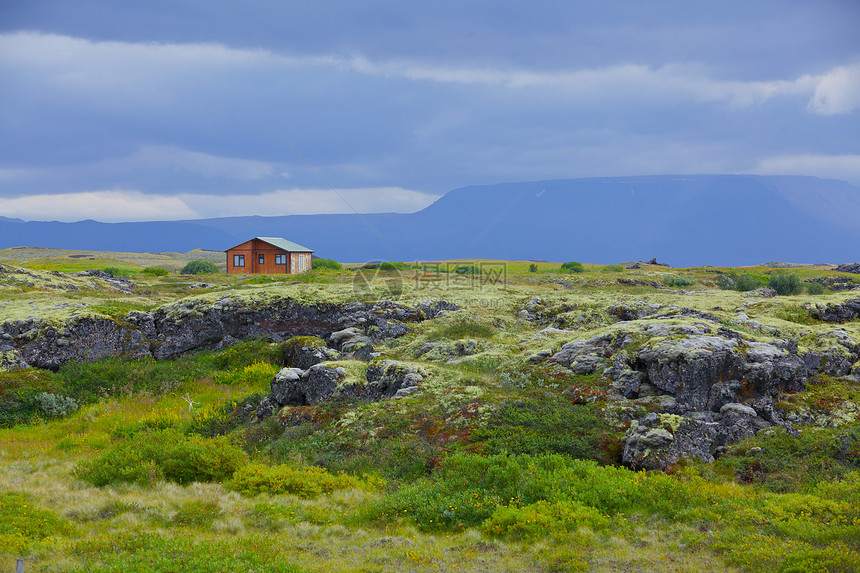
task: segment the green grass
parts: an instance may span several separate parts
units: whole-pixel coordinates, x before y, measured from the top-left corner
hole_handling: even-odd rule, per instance
[[[860,386],[848,379],[815,377],[806,392],[778,397],[777,408],[784,413],[808,413],[823,426],[843,411],[840,427],[803,426],[799,439],[776,429],[735,445],[715,463],[684,462],[665,473],[633,472],[617,465],[624,422],[602,376],[574,376],[563,368],[527,363],[526,356],[611,330],[608,320],[577,321],[580,312],[602,316],[612,303],[641,301],[713,313],[728,326],[740,308],[760,323],[773,319],[786,336],[799,338],[800,347],[823,350],[833,325],[806,321],[803,304],[851,299],[852,293],[801,294],[762,301],[717,288],[718,269],[672,269],[672,276],[696,284],[695,297],[670,289],[620,285],[616,279],[663,283],[665,268],[624,269],[584,264],[585,273],[562,273],[558,262],[507,262],[505,285],[486,285],[453,271],[491,261],[451,261],[443,283],[431,287],[412,279],[424,270],[409,267],[381,273],[380,281],[397,271],[404,279],[396,300],[410,306],[429,298],[453,301],[463,308],[432,321],[411,324],[407,335],[375,346],[383,357],[417,364],[429,373],[418,392],[406,398],[375,403],[351,400],[287,408],[268,420],[250,424],[251,414],[269,390],[269,382],[297,345],[322,345],[320,338],[300,338],[278,344],[252,339],[218,352],[194,352],[166,361],[120,357],[66,365],[57,372],[34,370],[0,373],[0,557],[5,564],[25,556],[29,571],[435,571],[572,571],[603,570],[718,571],[848,571],[860,569],[860,493],[858,424],[843,407],[847,399],[860,404]],[[63,301],[80,302],[113,318],[188,296],[188,278],[135,275],[134,280],[147,294],[124,295],[90,290],[59,292],[41,281],[54,275],[36,273],[33,287],[1,283],[4,316],[24,317]],[[288,280],[220,274],[205,278],[218,290],[198,296],[209,302],[227,294],[258,300],[287,296],[306,304],[353,301],[352,272],[322,268]],[[568,333],[534,336],[545,326],[516,319],[517,309],[537,295],[552,309],[574,308],[563,316]],[[475,355],[415,358],[426,342],[442,342],[446,348],[465,338],[479,341]],[[36,396],[44,392],[76,399],[82,406],[64,417],[52,418],[39,411]],[[112,254],[101,259],[177,270],[158,255],[137,258]],[[794,269],[804,281],[830,276],[829,271]],[[367,364],[340,360],[359,380]],[[389,299],[391,292],[374,282],[371,295]],[[771,269],[741,269],[758,281]],[[845,323],[846,334],[860,338],[860,324]],[[762,342],[774,338],[751,330],[744,334]],[[701,319],[681,316],[671,322],[691,324]]]

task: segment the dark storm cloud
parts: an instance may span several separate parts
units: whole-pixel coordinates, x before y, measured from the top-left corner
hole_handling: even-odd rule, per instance
[[[121,219],[132,215],[121,210],[148,195],[160,198],[150,216],[213,216],[218,196],[247,197],[246,204],[270,215],[273,196],[282,210],[335,210],[320,178],[280,140],[283,136],[336,188],[369,190],[358,202],[363,210],[417,209],[454,186],[507,180],[649,173],[787,172],[860,180],[860,149],[857,142],[860,89],[859,10],[854,2],[658,3],[426,3],[406,6],[396,2],[288,3],[150,2],[138,5],[108,2],[8,2],[0,6],[0,68],[6,88],[0,92],[0,215],[34,218],[66,199],[93,204],[93,218]],[[599,117],[600,121],[581,138],[581,131]],[[562,158],[558,155],[575,140],[579,141]]]

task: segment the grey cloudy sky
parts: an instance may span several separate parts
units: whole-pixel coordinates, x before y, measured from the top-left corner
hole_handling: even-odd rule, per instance
[[[151,1],[145,2],[3,0],[0,13],[0,215],[31,220],[149,220],[224,216],[352,212],[415,211],[450,189],[464,185],[552,178],[673,173],[806,174],[860,182],[860,7],[855,0],[721,2],[402,2]],[[267,122],[308,160],[325,183],[267,126]]]

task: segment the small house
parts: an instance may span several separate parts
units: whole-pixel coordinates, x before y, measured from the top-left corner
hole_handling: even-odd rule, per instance
[[[267,274],[297,274],[312,268],[312,250],[282,238],[272,237],[257,237],[226,250],[228,273]]]

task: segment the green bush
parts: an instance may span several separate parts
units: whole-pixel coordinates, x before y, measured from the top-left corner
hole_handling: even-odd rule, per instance
[[[131,271],[114,267],[106,267],[102,270],[113,277],[121,278],[124,277],[129,277],[132,275]]]
[[[732,270],[727,274],[719,276],[716,281],[718,286],[725,290],[735,290],[745,292],[766,286],[768,282],[768,276],[766,275],[743,272]]]
[[[492,415],[486,425],[473,431],[471,439],[482,445],[484,453],[495,454],[506,452],[517,454],[541,454],[556,453],[568,455],[572,457],[612,462],[601,452],[601,445],[608,436],[609,426],[592,405],[575,405],[562,396],[548,392],[506,402]]]
[[[685,277],[677,277],[668,275],[664,277],[664,281],[668,286],[673,287],[688,287],[693,285],[692,281]]]
[[[606,265],[608,266],[604,266],[602,270],[605,272],[623,272],[625,268],[621,265]]]
[[[200,260],[193,260],[186,264],[181,270],[181,274],[190,274],[194,275],[201,274],[211,274],[218,273],[219,271],[218,267],[210,261]]]
[[[62,517],[50,511],[37,507],[26,494],[10,492],[0,492],[0,554],[11,555],[16,554],[20,555],[25,553],[32,545],[50,536],[68,535],[74,532],[74,525]]]
[[[179,506],[176,513],[171,521],[177,525],[205,527],[211,526],[215,519],[221,516],[222,510],[219,504],[213,500],[190,500]]]
[[[151,276],[158,276],[156,277],[166,276],[169,274],[169,270],[159,267],[155,267],[151,266],[149,267],[145,267],[142,272],[144,275]]]
[[[0,371],[0,427],[6,427],[28,422],[39,413],[36,397],[43,393],[55,393],[62,392],[62,385],[51,372],[34,368],[19,370]]]
[[[128,395],[144,391],[158,395],[179,389],[184,383],[209,375],[212,367],[212,354],[207,352],[187,354],[174,360],[157,361],[150,357],[139,359],[127,357],[110,357],[90,362],[70,362],[62,366],[54,376],[56,389],[52,392],[72,397],[80,404],[92,403],[102,397]]]
[[[237,470],[234,474],[230,487],[235,490],[248,495],[254,495],[265,493],[272,495],[289,494],[305,498],[313,498],[337,490],[363,487],[365,483],[357,478],[344,474],[334,475],[322,468],[309,466],[297,468],[285,465],[275,466],[267,466],[260,464],[249,464]]]
[[[773,273],[768,282],[768,287],[774,290],[779,295],[793,295],[800,294],[803,290],[803,286],[797,274],[793,273]]]
[[[478,275],[482,274],[482,269],[475,265],[459,265],[455,268],[454,273],[462,275]]]
[[[784,320],[798,324],[808,325],[819,324],[818,320],[814,319],[804,307],[799,306],[795,306],[782,307],[775,312],[775,316]]]
[[[611,521],[594,508],[586,506],[578,502],[566,500],[551,503],[544,500],[539,501],[522,507],[504,505],[496,508],[492,514],[482,525],[482,530],[490,536],[507,538],[517,540],[532,540],[549,536],[560,536],[570,531],[587,528],[593,531],[606,530]]]
[[[264,362],[274,365],[282,365],[282,345],[274,344],[262,339],[251,339],[214,353],[213,361],[214,366],[219,369],[237,369],[246,367],[258,362]]]
[[[625,468],[601,467],[591,460],[575,460],[562,455],[516,456],[504,453],[486,457],[470,454],[456,454],[445,459],[432,477],[418,480],[383,498],[367,510],[370,517],[386,519],[390,516],[411,517],[421,530],[456,530],[485,523],[501,506],[518,507],[545,501],[549,503],[567,502],[592,508],[604,516],[635,513],[673,517],[684,511],[694,502],[707,504],[707,492],[696,492],[693,486],[684,484],[665,474],[654,474],[645,479],[637,479],[637,474]]]
[[[183,484],[199,481],[221,481],[229,477],[247,461],[244,453],[223,436],[210,439],[197,436],[185,436],[176,430],[169,429],[136,433],[126,440],[114,444],[99,457],[79,462],[73,469],[73,475],[97,486],[126,482],[150,485],[163,479]]]
[[[781,428],[776,428],[768,434],[760,434],[750,440],[731,448],[727,454],[719,459],[718,465],[730,468],[735,472],[736,479],[743,483],[754,483],[774,492],[806,492],[820,484],[840,479],[850,472],[860,469],[860,428],[822,428],[808,427],[797,437],[789,434]],[[755,446],[761,447],[761,451],[751,450]]]
[[[813,295],[819,295],[823,294],[827,292],[827,288],[822,283],[813,281],[806,283],[805,287],[808,294]]]
[[[67,416],[74,411],[78,409],[78,403],[72,398],[52,393],[44,392],[37,395],[35,399],[38,409],[41,413],[50,418],[59,418]]]
[[[231,536],[227,539],[211,540],[202,536],[187,535],[165,536],[152,531],[141,531],[86,535],[74,545],[73,551],[86,565],[65,569],[73,573],[147,573],[170,572],[195,573],[217,573],[247,571],[276,571],[282,573],[297,573],[301,570],[289,561],[291,554],[287,551],[272,551],[271,539],[262,534],[237,536]]]
[[[342,264],[333,259],[317,258],[312,258],[312,269],[323,269],[342,270]]]
[[[585,269],[581,262],[571,261],[570,262],[566,262],[561,265],[561,269],[563,272],[574,273],[581,273],[585,271]]]
[[[532,262],[529,266],[529,272],[535,273],[538,272],[538,268],[537,264],[533,263]]]

